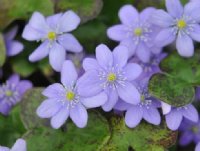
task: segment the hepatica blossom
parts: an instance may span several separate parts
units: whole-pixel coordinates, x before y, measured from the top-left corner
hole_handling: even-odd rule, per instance
[[[51,65],[56,71],[60,71],[63,63],[66,57],[66,50],[72,52],[81,52],[83,48],[82,47],[75,37],[72,34],[68,33],[74,30],[75,30],[80,23],[80,18],[72,11],[67,11],[67,12],[54,15],[46,18],[41,14],[39,12],[35,12],[32,16],[25,28],[22,35],[24,39],[31,41],[42,41],[42,44],[29,56],[29,60],[33,62],[40,60],[45,57],[49,54],[49,60]]]
[[[167,110],[168,111],[164,112],[166,120],[167,125],[169,129],[173,130],[177,130],[179,127],[183,119],[185,118],[193,122],[198,122],[199,119],[197,110],[195,108],[193,105],[190,104],[182,107],[172,107],[168,105],[167,106]],[[166,110],[165,106],[163,106],[161,107],[165,109],[163,110]]]
[[[198,3],[194,2],[190,2],[183,7],[180,1],[178,0],[166,0],[166,4],[167,12],[163,10],[158,10],[154,12],[151,19],[152,23],[161,27],[162,27],[162,29],[155,39],[155,44],[158,46],[162,47],[167,45],[175,41],[176,41],[176,47],[179,54],[184,57],[189,57],[193,56],[194,52],[194,49],[193,40],[200,42],[200,24],[199,26],[200,20],[200,6]]]
[[[151,24],[149,20],[151,14],[156,10],[152,7],[144,9],[140,14],[138,12],[133,6],[129,5],[125,5],[120,9],[119,13],[119,17],[121,21],[121,24],[116,25],[109,28],[107,32],[108,37],[112,39],[113,40],[118,41],[123,45],[127,46],[129,49],[129,57],[133,56],[135,53],[138,57],[138,58],[144,62],[148,62],[150,59],[151,53],[158,53],[161,51],[160,47],[156,47],[153,42],[155,37],[159,31],[159,27],[155,27],[157,26]]]
[[[134,105],[132,104],[128,104],[122,101],[118,101],[115,107],[113,107],[117,110],[122,111],[126,111],[125,118],[125,122],[128,127],[133,128],[137,126],[141,121],[143,119],[149,123],[156,125],[159,125],[161,121],[160,113],[159,112],[157,108],[160,107],[160,103],[154,98],[149,95],[146,85],[140,86],[142,85],[138,85],[137,87],[141,95],[140,101],[138,104]]]
[[[20,82],[20,79],[18,75],[13,75],[7,80],[5,84],[1,84],[0,87],[0,113],[5,114],[3,115],[8,115],[12,107],[18,103],[21,99],[23,95],[28,89],[32,88],[32,83],[27,80],[21,80]]]
[[[181,125],[179,129],[179,130],[181,133],[179,141],[179,143],[181,146],[185,146],[188,145],[193,142],[196,144],[199,142],[200,142],[200,121],[199,121],[196,123],[188,120],[184,120]]]
[[[107,102],[102,106],[105,111],[110,111],[114,106],[117,102],[119,98],[128,103],[133,104],[137,104],[140,100],[140,94],[133,84],[131,82],[139,76],[142,72],[142,68],[138,64],[134,63],[127,63],[128,59],[128,49],[124,46],[119,46],[114,49],[112,53],[106,45],[102,44],[96,48],[96,59],[88,58],[84,59],[83,63],[83,67],[86,72],[80,79],[80,86],[82,89],[78,92],[84,96],[89,96],[96,95],[103,92],[107,94],[108,98]]]
[[[88,118],[88,114],[87,113],[86,108],[93,108],[98,107],[104,104],[107,100],[107,95],[103,92],[100,93],[96,95],[94,95],[90,97],[85,97],[80,94],[79,93],[80,89],[79,84],[78,75],[73,63],[70,61],[65,61],[61,72],[61,80],[62,84],[57,83],[53,84],[48,87],[43,91],[43,95],[47,97],[47,99],[38,107],[37,112],[38,116],[42,118],[51,118],[51,123],[52,127],[57,129],[58,128],[62,126],[68,118],[69,117],[70,117],[77,127],[82,128],[86,126]]]
[[[23,44],[16,40],[14,40],[15,37],[17,33],[18,29],[18,27],[16,26],[11,29],[11,30],[4,34],[3,38],[4,36],[4,39],[6,48],[6,52],[7,56],[14,56],[20,53],[23,49],[24,48]]]
[[[7,147],[0,146],[0,151],[27,151],[26,143],[25,140],[21,139],[18,139],[12,148],[10,149]]]
[[[200,151],[200,142],[196,145],[195,150],[196,151]]]

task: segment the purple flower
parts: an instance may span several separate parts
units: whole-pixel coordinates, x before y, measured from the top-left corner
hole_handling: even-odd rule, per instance
[[[161,54],[154,55],[151,57],[149,62],[145,63],[138,59],[138,57],[134,56],[136,57],[131,58],[129,62],[137,63],[142,66],[143,70],[142,74],[135,80],[135,82],[140,83],[142,83],[142,85],[146,82],[147,85],[149,81],[149,80],[153,74],[160,72],[161,72],[161,71],[159,67],[160,62],[168,55],[165,53],[159,53]]]
[[[104,92],[100,93],[97,95],[89,97],[85,97],[80,94],[78,92],[80,88],[79,85],[78,75],[76,70],[72,62],[70,61],[65,61],[62,68],[61,75],[61,82],[62,84],[57,83],[53,84],[48,87],[43,91],[43,95],[47,97],[47,99],[38,107],[37,112],[38,116],[42,118],[51,118],[51,123],[52,127],[56,129],[62,126],[68,118],[69,117],[70,117],[77,127],[82,128],[86,126],[88,118],[88,114],[87,113],[86,108],[93,108],[98,107],[102,105],[106,102],[107,98],[107,96]]]
[[[200,151],[200,142],[196,145],[195,150],[196,151]]]
[[[143,87],[139,86],[138,88],[140,92],[141,96],[140,101],[141,102],[136,105],[129,104],[122,101],[118,101],[115,107],[113,108],[119,111],[124,111],[126,110],[125,118],[125,122],[128,127],[133,128],[137,126],[141,121],[143,119],[149,123],[156,125],[159,125],[161,121],[160,113],[159,112],[157,108],[160,107],[160,103],[154,98],[149,95],[148,92],[146,85]]]
[[[150,15],[157,9],[150,7],[145,9],[139,14],[138,12],[133,6],[129,5],[125,5],[120,9],[119,13],[119,17],[121,21],[122,24],[115,25],[111,27],[107,30],[107,34],[110,39],[121,42],[119,43],[126,46],[127,46],[129,50],[129,57],[132,57],[135,53],[138,57],[138,58],[144,62],[149,62],[151,54],[152,53],[156,53],[156,54],[161,52],[161,48],[159,47],[155,47],[154,42],[153,44],[154,39],[157,34],[159,30],[159,27],[154,26],[150,23],[149,19]]]
[[[157,46],[162,47],[167,45],[175,41],[176,41],[176,47],[178,51],[179,54],[184,57],[189,57],[193,56],[194,52],[194,49],[193,40],[200,42],[200,25],[197,23],[200,23],[200,6],[199,4],[198,6],[196,2],[190,2],[183,7],[180,1],[178,0],[166,0],[166,6],[168,13],[162,10],[158,10],[154,12],[151,19],[152,23],[159,26],[163,28],[157,36],[155,40],[155,42]]]
[[[102,106],[105,111],[110,111],[118,101],[118,98],[120,98],[124,101],[131,104],[137,104],[140,100],[140,95],[138,91],[135,87],[131,82],[139,76],[142,72],[142,68],[138,64],[132,63],[127,63],[128,57],[128,49],[124,46],[119,46],[115,48],[113,52],[105,45],[101,43],[96,49],[96,59],[90,58],[86,58],[83,62],[83,67],[86,72],[80,79],[80,86],[82,89],[78,92],[85,96],[90,96],[98,94],[104,92],[107,94],[108,98],[107,102]]]
[[[18,139],[12,148],[10,149],[6,147],[0,146],[0,151],[27,151],[26,143],[25,140],[21,139]]]
[[[23,44],[18,41],[14,40],[15,35],[16,36],[18,29],[18,28],[16,25],[15,27],[11,29],[11,30],[4,34],[4,39],[6,48],[6,52],[7,56],[14,56],[18,54],[22,51],[24,47]]]
[[[49,53],[49,60],[51,65],[56,71],[60,71],[63,63],[66,57],[66,52],[65,50],[72,52],[77,52],[75,53],[81,52],[83,48],[82,47],[74,36],[68,32],[75,30],[80,23],[80,18],[72,11],[67,11],[67,12],[54,15],[46,18],[41,14],[39,12],[35,12],[32,16],[29,22],[26,26],[24,30],[22,35],[24,39],[31,41],[42,41],[42,44],[29,56],[29,60],[33,62],[40,60],[47,56]]]
[[[196,87],[195,98],[195,100],[199,101],[200,99],[200,87]]]
[[[185,146],[188,145],[193,142],[196,144],[199,142],[200,142],[200,121],[197,122],[199,123],[195,123],[193,122],[188,120],[184,120],[181,125],[179,129],[181,133],[179,141],[179,143],[181,146]]]
[[[194,106],[190,104],[182,107],[175,108],[177,107],[172,107],[168,105],[168,109],[165,108],[165,112],[162,113],[165,114],[166,122],[169,129],[173,130],[177,130],[179,127],[184,117],[185,118],[189,120],[194,122],[198,122],[199,116],[198,118],[198,113]]]
[[[0,85],[0,113],[5,114],[3,115],[8,115],[12,107],[18,103],[19,102],[20,102],[23,95],[28,89],[32,88],[32,83],[30,81],[24,80],[20,80],[19,76],[15,74],[8,79],[5,84]]]

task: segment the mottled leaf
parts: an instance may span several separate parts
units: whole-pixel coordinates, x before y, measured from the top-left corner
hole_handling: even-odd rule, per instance
[[[189,85],[184,81],[183,80],[176,77],[171,76],[162,74],[156,74],[150,79],[149,86],[149,91],[151,95],[165,102],[170,105],[178,107],[186,105],[192,102],[193,101],[194,91],[194,90],[193,86]]]
[[[119,116],[113,116],[110,120],[110,127],[112,131],[112,135],[110,139],[106,142],[102,146],[100,150],[103,151],[127,151],[129,147],[133,148],[134,151],[146,151],[144,150],[153,151],[163,151],[175,143],[177,135],[177,132],[170,131],[167,127],[166,128],[165,122],[162,122],[160,126],[154,126],[150,124],[143,122],[138,126],[137,127],[132,129],[128,128],[125,124],[124,118]]]

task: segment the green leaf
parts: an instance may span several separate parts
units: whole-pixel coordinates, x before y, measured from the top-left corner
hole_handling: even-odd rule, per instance
[[[76,12],[81,17],[81,21],[84,22],[85,22],[94,18],[99,14],[102,8],[103,4],[102,0],[75,0],[77,1],[69,0],[59,0],[58,2],[57,0],[55,7],[56,5],[56,11],[59,12],[65,11],[69,9],[70,9]]]
[[[3,37],[3,36],[0,32],[0,67],[2,67],[5,61],[6,57],[6,52],[5,43]]]
[[[36,111],[38,107],[45,99],[45,98],[42,94],[43,88],[34,88],[29,90],[28,90],[25,94],[22,100],[20,105],[21,107],[21,113],[20,111],[22,121],[26,129],[31,129],[39,127],[48,126],[50,121],[42,119],[37,116]]]
[[[153,96],[173,106],[180,107],[188,104],[192,102],[195,91],[193,87],[193,86],[188,85],[186,82],[181,79],[180,78],[162,74],[156,74],[150,79],[149,86],[149,93]]]
[[[177,136],[177,132],[175,131],[171,131],[166,127],[165,122],[162,122],[161,125],[157,126],[152,125],[145,122],[140,123],[137,127],[132,129],[128,128],[125,124],[124,118],[119,116],[112,116],[110,120],[110,127],[112,131],[112,135],[108,142],[105,142],[102,146],[100,150],[103,151],[127,151],[129,147],[131,147],[136,151],[151,151],[149,150],[156,151],[163,151],[167,148],[171,146],[175,143]]]
[[[196,50],[196,52],[194,56],[189,58],[184,58],[180,56],[180,55],[175,52],[171,54],[162,61],[160,65],[161,69],[171,75],[175,76],[180,79],[181,79],[187,83],[191,85],[196,86],[200,85],[200,63],[199,65],[200,59],[200,55],[199,50]]]
[[[87,127],[82,129],[76,127],[72,122],[68,120],[67,123],[66,127],[63,127],[61,131],[61,129],[57,130],[50,128],[39,128],[32,130],[28,131],[24,136],[27,142],[27,150],[30,151],[93,151],[98,150],[99,145],[101,145],[103,141],[107,139],[109,136],[109,129],[107,121],[98,113],[96,112],[90,112],[89,117],[89,119]]]
[[[20,108],[21,107],[17,106],[13,108],[9,116],[6,116],[0,115],[0,145],[5,146],[12,146],[16,140],[17,139],[21,137],[25,132],[25,129],[21,120],[19,112],[20,112]]]
[[[1,29],[5,28],[8,24],[15,20],[23,19],[27,19],[31,16],[34,11],[38,11],[45,15],[49,15],[53,14],[54,10],[54,6],[52,1],[50,0],[25,0],[27,1],[21,0],[1,0],[0,3],[0,21],[1,19],[0,25],[0,29]]]

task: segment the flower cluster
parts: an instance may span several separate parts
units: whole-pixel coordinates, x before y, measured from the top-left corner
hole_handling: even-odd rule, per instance
[[[193,46],[191,38],[198,41],[198,24],[200,20],[200,16],[194,13],[199,6],[197,2],[190,2],[183,8],[179,0],[166,0],[166,5],[168,13],[163,10],[158,10],[154,8],[147,8],[140,13],[132,5],[124,5],[119,11],[119,17],[122,24],[114,25],[107,30],[107,36],[111,39],[121,43],[111,51],[106,45],[102,44],[96,47],[96,57],[84,58],[82,65],[85,72],[78,76],[74,64],[68,60],[64,62],[61,71],[61,81],[62,85],[57,83],[46,88],[43,93],[48,99],[43,102],[38,108],[37,113],[41,118],[51,118],[51,124],[53,128],[58,128],[62,126],[69,116],[78,127],[86,127],[88,115],[85,109],[97,107],[101,106],[104,111],[108,112],[112,110],[125,111],[125,121],[128,127],[132,128],[137,126],[143,119],[151,124],[158,125],[161,123],[161,116],[158,108],[162,108],[163,112],[165,116],[167,125],[171,130],[177,130],[182,122],[183,118],[196,122],[199,120],[198,113],[192,104],[177,108],[163,102],[151,96],[148,92],[148,82],[151,76],[156,73],[162,72],[159,68],[159,64],[162,59],[166,57],[166,53],[162,52],[162,48],[177,39],[177,49],[180,55],[188,57],[193,55]],[[24,38],[28,32],[33,23],[35,13],[24,31]],[[47,38],[44,40],[51,44],[54,42],[59,42],[59,38],[51,40]],[[56,25],[59,27],[60,22],[58,18]],[[40,20],[44,23],[44,19]],[[195,9],[195,11],[190,11]]]
[[[121,23],[108,28],[107,35],[110,39],[120,43],[112,50],[104,44],[100,44],[96,47],[95,56],[88,57],[82,52],[83,48],[76,38],[70,32],[76,29],[81,21],[78,15],[71,10],[51,16],[45,18],[40,12],[34,12],[28,23],[23,30],[22,37],[27,40],[41,42],[38,48],[29,56],[29,60],[33,62],[41,60],[49,55],[49,62],[53,69],[61,74],[60,83],[55,83],[48,86],[42,93],[46,98],[37,109],[36,113],[41,118],[50,118],[50,123],[53,128],[58,129],[70,118],[78,128],[83,128],[87,125],[88,117],[87,109],[101,107],[103,111],[108,112],[113,110],[125,113],[125,123],[129,128],[133,128],[139,125],[142,120],[154,125],[159,125],[164,117],[168,128],[175,131],[179,129],[182,133],[180,140],[180,145],[186,145],[193,141],[197,144],[200,141],[199,134],[200,130],[198,110],[191,104],[180,107],[174,107],[152,96],[148,91],[148,84],[150,79],[153,74],[162,72],[159,67],[160,62],[168,55],[163,51],[163,47],[176,42],[176,47],[179,54],[184,57],[191,57],[194,53],[194,46],[193,41],[200,42],[200,4],[197,0],[193,0],[183,6],[179,0],[165,0],[167,11],[150,7],[138,12],[136,8],[131,5],[125,5],[119,11],[119,18]],[[32,87],[32,83],[26,80],[20,80],[19,75],[13,75],[5,83],[0,85],[0,114],[8,115],[12,107],[19,102],[26,91]],[[7,56],[14,56],[23,50],[23,46],[20,42],[13,40],[17,32],[17,27],[16,27],[4,35],[6,47]],[[5,147],[0,147],[0,150],[11,151],[26,151],[26,145],[24,141],[20,139],[16,143],[11,150]],[[72,54],[67,54],[66,51],[76,53],[76,57]],[[196,151],[200,150],[200,143],[196,147]],[[195,97],[199,98],[198,91]],[[161,114],[159,109],[163,109]]]

